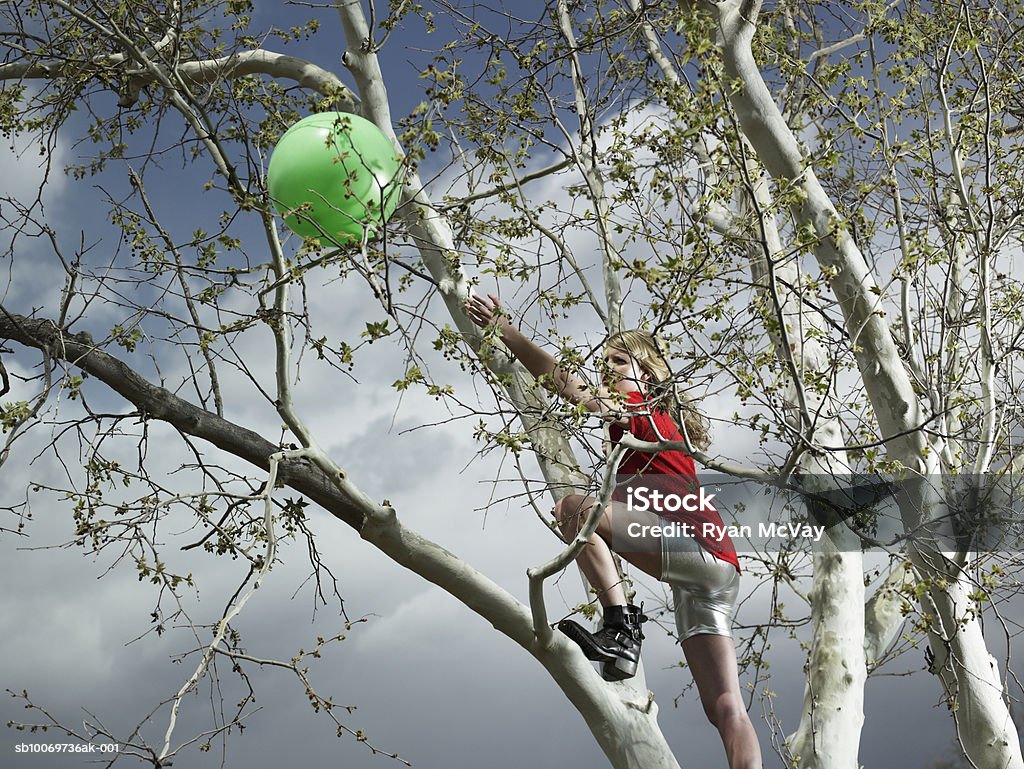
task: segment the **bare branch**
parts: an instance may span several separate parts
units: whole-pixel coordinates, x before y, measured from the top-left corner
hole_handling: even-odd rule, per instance
[[[191,404],[163,388],[150,383],[121,361],[97,347],[87,333],[65,335],[50,321],[0,312],[0,338],[39,349],[49,349],[54,358],[64,360],[101,381],[136,407],[143,418],[153,418],[166,422],[182,432],[202,439],[264,470],[270,470],[270,457],[281,449],[256,433]],[[355,529],[361,526],[365,512],[354,499],[342,493],[331,478],[302,458],[284,461],[279,468],[279,480],[298,490]]]
[[[359,103],[354,94],[334,73],[304,59],[263,49],[240,52],[216,59],[180,62],[173,71],[185,82],[191,85],[209,85],[250,75],[260,75],[293,81],[300,86],[337,99],[340,110],[357,111]],[[0,65],[0,80],[18,80],[51,79],[59,75],[65,64],[55,61],[19,62]],[[143,70],[131,70],[130,77],[138,86],[168,81],[172,73],[161,62],[153,62],[150,68]]]

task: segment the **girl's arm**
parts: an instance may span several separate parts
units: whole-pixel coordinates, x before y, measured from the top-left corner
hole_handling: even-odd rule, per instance
[[[502,341],[527,370],[554,392],[573,404],[582,404],[592,412],[603,413],[615,409],[615,397],[604,387],[594,389],[583,380],[561,367],[554,357],[539,347],[510,322],[506,314],[502,310],[499,300],[491,294],[486,298],[473,294],[466,302],[466,311],[471,320],[483,329],[495,324],[499,328]]]

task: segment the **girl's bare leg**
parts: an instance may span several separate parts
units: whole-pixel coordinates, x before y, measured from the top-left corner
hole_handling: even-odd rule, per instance
[[[616,568],[612,553],[607,543],[599,534],[595,533],[577,557],[577,562],[590,584],[595,590],[602,607],[624,605],[627,601],[620,577]],[[577,534],[595,501],[593,497],[578,495],[568,495],[556,504],[555,515],[566,543],[571,541]]]
[[[695,680],[704,710],[710,722],[718,729],[726,752],[729,769],[762,769],[762,759],[757,735],[747,714],[739,687],[735,649],[732,639],[724,636],[702,634],[690,637],[681,643],[687,662]]]

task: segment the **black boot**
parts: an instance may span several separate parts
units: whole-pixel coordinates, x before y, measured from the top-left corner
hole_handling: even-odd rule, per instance
[[[602,675],[605,680],[613,681],[624,680],[635,675],[641,649],[641,643],[644,637],[641,630],[641,623],[647,620],[641,609],[633,605],[605,607],[603,628],[595,633],[591,633],[573,620],[563,620],[557,626],[562,632],[579,645],[588,659],[602,663]]]

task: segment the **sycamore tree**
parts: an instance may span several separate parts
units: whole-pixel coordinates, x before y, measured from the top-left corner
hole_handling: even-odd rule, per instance
[[[357,531],[369,546],[448,592],[533,656],[551,675],[615,767],[675,767],[644,681],[605,684],[572,644],[553,632],[552,578],[570,565],[583,539],[528,562],[529,603],[403,523],[401,504],[368,496],[319,428],[321,404],[305,400],[303,382],[320,372],[404,394],[423,391],[486,452],[506,452],[516,502],[537,508],[539,527],[551,527],[550,501],[583,488],[607,498],[623,445],[601,447],[601,427],[553,399],[461,310],[470,290],[499,290],[518,321],[591,378],[606,333],[641,324],[658,333],[683,391],[704,403],[720,439],[708,453],[686,445],[704,467],[772,488],[793,483],[824,493],[860,472],[896,478],[902,536],[885,543],[887,566],[865,573],[862,533],[842,530],[816,545],[808,562],[788,551],[750,558],[751,573],[803,596],[810,632],[803,714],[777,746],[781,759],[794,767],[857,767],[867,677],[901,644],[922,646],[950,714],[950,730],[973,767],[1024,767],[1011,712],[1010,672],[988,652],[983,624],[1013,594],[1013,556],[976,553],[929,534],[962,501],[1013,508],[1021,414],[1016,389],[1022,296],[1014,277],[1021,205],[1018,5],[886,3],[549,3],[514,12],[453,3],[337,3],[321,18],[296,4],[287,28],[259,28],[248,2],[122,4],[53,1],[3,5],[2,119],[5,135],[40,156],[45,172],[38,192],[3,197],[6,285],[0,306],[1,468],[26,467],[34,435],[65,469],[63,482],[3,487],[4,539],[28,538],[40,509],[67,511],[79,550],[122,554],[115,563],[157,586],[156,627],[188,623],[197,646],[177,690],[134,733],[105,735],[158,767],[242,724],[250,699],[196,737],[176,734],[180,714],[223,659],[239,677],[266,664],[288,670],[345,735],[346,713],[310,679],[304,658],[266,660],[237,632],[237,619],[291,542],[307,547],[315,576],[325,575],[308,523],[316,505]],[[357,243],[299,239],[284,232],[266,192],[266,163],[277,139],[300,116],[329,109],[360,113],[393,138],[405,161],[405,188],[395,217]],[[195,586],[167,543],[186,530],[188,551],[238,561],[238,584],[221,615],[204,624],[186,609]],[[89,192],[105,219],[66,227],[47,203],[47,186],[64,180]],[[358,329],[332,323],[329,296],[342,284],[369,308]],[[380,62],[412,51],[410,33],[423,45],[416,82],[387,83]],[[760,664],[757,639],[791,620],[778,606],[738,640],[749,663]],[[386,372],[365,363],[371,345],[391,351]],[[329,48],[341,67],[314,63],[314,44]],[[362,450],[388,455],[387,438]]]

